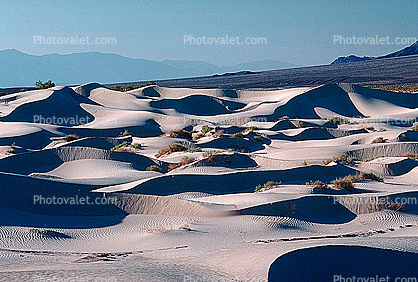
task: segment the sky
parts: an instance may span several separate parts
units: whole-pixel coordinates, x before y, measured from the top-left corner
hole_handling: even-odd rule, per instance
[[[167,60],[199,60],[223,66],[262,60],[278,60],[301,66],[327,64],[339,56],[352,54],[373,56],[382,55],[401,49],[414,42],[394,42],[396,38],[418,38],[418,23],[416,16],[418,1],[414,0],[395,1],[320,1],[260,0],[256,1],[178,0],[131,1],[127,0],[55,1],[32,1],[0,0],[0,50],[15,49],[28,54],[38,55],[54,53],[63,54],[93,51],[118,54],[129,57],[160,61]],[[222,44],[222,39],[238,37],[241,44]],[[370,44],[375,37],[381,38],[389,38],[388,44]],[[81,44],[88,37],[94,44]],[[355,45],[353,37],[362,38],[362,45],[358,40]],[[79,44],[71,44],[77,39]]]

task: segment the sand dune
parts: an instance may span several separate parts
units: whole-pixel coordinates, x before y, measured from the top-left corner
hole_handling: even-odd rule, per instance
[[[417,124],[418,96],[370,89],[348,84],[331,84],[314,87],[273,90],[236,90],[169,88],[153,85],[125,92],[113,91],[95,82],[75,87],[58,86],[53,88],[6,95],[0,101],[0,190],[0,281],[31,280],[39,276],[49,280],[55,277],[72,278],[76,272],[81,278],[110,277],[115,272],[120,281],[187,281],[188,277],[197,281],[304,281],[331,281],[333,274],[364,276],[370,273],[395,276],[412,275],[417,263],[418,196],[418,135],[412,126]],[[357,180],[346,188],[333,187],[331,180],[357,174]],[[90,204],[69,203],[70,199],[90,198]],[[322,181],[327,187],[315,187],[310,181]],[[61,203],[45,203],[54,198]]]

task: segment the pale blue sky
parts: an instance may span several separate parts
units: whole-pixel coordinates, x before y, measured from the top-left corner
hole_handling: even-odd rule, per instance
[[[68,53],[95,51],[120,54],[129,57],[161,61],[166,59],[185,60],[200,60],[221,65],[229,65],[259,60],[273,59],[300,65],[328,64],[337,56],[350,54],[365,55],[380,55],[401,49],[407,45],[345,45],[333,44],[334,35],[365,37],[369,37],[378,35],[382,37],[418,37],[418,26],[417,22],[418,0],[392,1],[284,1],[278,0],[262,1],[202,1],[198,0],[190,1],[130,1],[126,0],[114,1],[15,1],[0,0],[0,50],[13,48],[29,54]],[[268,43],[264,45],[183,45],[183,35],[214,37],[232,36],[249,37],[265,37]],[[34,35],[41,35],[45,37],[117,37],[117,45],[42,45],[33,43]]]

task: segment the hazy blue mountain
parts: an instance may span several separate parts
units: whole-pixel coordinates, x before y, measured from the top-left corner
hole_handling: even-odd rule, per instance
[[[166,60],[161,62],[142,59],[133,59],[114,54],[94,52],[67,54],[69,55],[50,54],[39,56],[26,54],[13,49],[0,51],[0,87],[29,86],[33,86],[35,82],[39,80],[46,81],[50,79],[59,85],[67,85],[80,84],[93,81],[101,83],[110,83],[153,80],[211,75],[227,72],[245,70],[257,71],[261,70],[285,68],[293,65],[277,61],[263,61],[233,66],[221,67],[208,63],[200,61],[196,61]]]
[[[360,57],[355,55],[343,56],[339,57],[332,62],[331,64],[349,63],[352,62],[365,61],[369,60],[380,59],[398,57],[414,55],[418,55],[418,41],[413,44],[400,50],[386,55],[375,57]]]

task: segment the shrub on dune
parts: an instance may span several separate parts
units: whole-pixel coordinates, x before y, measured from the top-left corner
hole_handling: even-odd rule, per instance
[[[174,163],[169,165],[168,167],[168,171],[170,171],[180,167],[186,165],[195,161],[195,158],[184,157],[180,160],[182,161],[179,163],[174,164]]]
[[[356,175],[356,178],[359,179],[368,179],[376,181],[383,182],[383,178],[382,178],[378,176],[373,173],[362,172],[358,175]]]
[[[373,144],[378,143],[384,143],[385,141],[383,137],[378,137],[372,141]]]
[[[350,175],[344,177],[335,179],[336,180],[331,181],[331,184],[337,189],[345,189],[351,191],[355,190],[354,189],[354,184],[356,180],[355,177],[356,176]]]
[[[162,149],[155,155],[157,158],[161,157],[165,155],[167,155],[174,152],[187,151],[187,148],[184,146],[178,143],[174,143]]]
[[[307,187],[319,190],[326,189],[330,189],[330,187],[325,183],[319,180],[313,181],[312,180],[310,181],[305,183],[305,184]]]
[[[161,168],[159,166],[155,165],[152,165],[148,167],[147,166],[146,171],[149,171],[162,172]]]
[[[55,82],[54,84],[51,80],[48,80],[48,81],[44,83],[40,80],[35,83],[35,87],[38,89],[47,89],[55,86]]]
[[[73,141],[78,139],[79,137],[75,134],[69,134],[71,135],[67,135],[61,139],[65,140],[67,142]]]
[[[412,127],[411,130],[414,131],[418,131],[418,125],[416,125]]]
[[[124,132],[120,132],[119,136],[122,137],[129,136],[133,135],[127,130],[122,131]]]
[[[204,135],[212,130],[213,130],[213,128],[206,125],[204,125],[201,130],[201,133]]]
[[[182,138],[191,139],[192,137],[192,133],[188,131],[180,129],[174,129],[176,130],[172,130],[164,134],[163,133],[163,137],[178,138]]]
[[[263,143],[264,143],[263,139],[259,136],[255,136],[254,135],[253,140]]]
[[[262,185],[257,185],[254,191],[254,192],[258,193],[257,192],[269,191],[268,190],[279,187],[281,184],[281,182],[269,181]]]
[[[243,138],[244,136],[242,132],[238,132],[236,133],[231,135],[230,137],[233,138]]]

